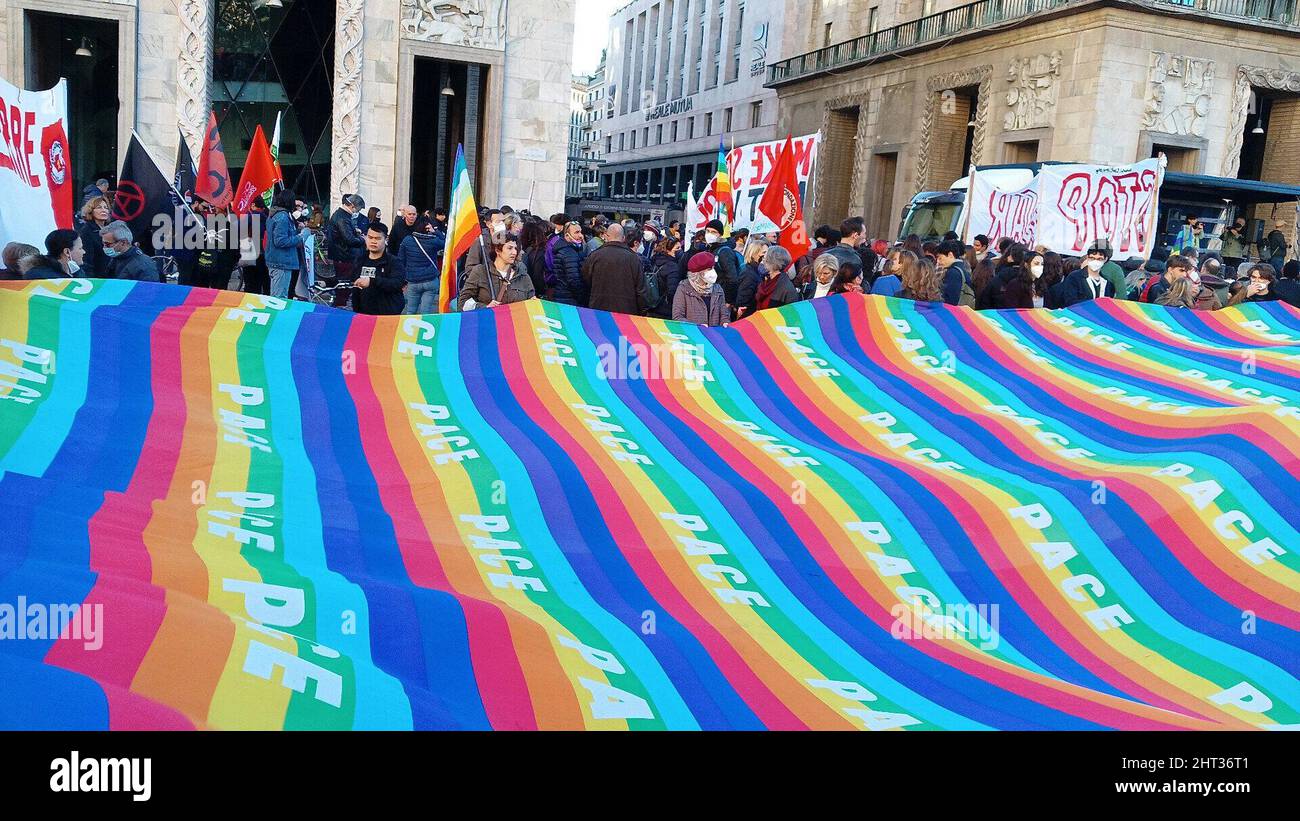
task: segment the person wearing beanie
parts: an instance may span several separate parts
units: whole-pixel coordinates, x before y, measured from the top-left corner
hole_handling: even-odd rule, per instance
[[[719,220],[714,218],[707,223],[705,231],[705,240],[708,251],[715,257],[714,268],[717,275],[717,281],[726,296],[727,311],[729,315],[736,304],[740,279],[739,274],[743,261],[733,247],[723,239],[724,224]]]
[[[673,295],[672,319],[708,326],[721,326],[727,322],[728,316],[723,289],[717,284],[716,259],[712,253],[700,251],[691,256],[687,264],[687,277]]]

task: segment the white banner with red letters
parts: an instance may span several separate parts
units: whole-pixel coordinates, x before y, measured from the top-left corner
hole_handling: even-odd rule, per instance
[[[735,213],[731,225],[732,230],[744,228],[754,233],[775,232],[778,227],[758,209],[758,203],[766,188],[785,139],[737,147],[727,153],[727,162]],[[793,139],[797,177],[800,188],[800,201],[806,205],[820,134],[815,133]],[[685,213],[683,220],[691,231],[702,229],[708,221],[716,217],[717,206],[714,188],[715,176],[700,194],[695,213]]]
[[[1008,191],[996,188],[985,174],[974,173],[968,192],[964,235],[967,242],[982,233],[994,244],[1004,236],[1030,247],[1041,246],[1065,255],[1081,255],[1100,238],[1108,241],[1116,258],[1149,257],[1154,248],[1159,189],[1164,174],[1160,158],[1155,158],[1124,166],[1069,164],[1043,166],[1030,184],[1020,189]]]
[[[24,242],[38,247],[44,253],[44,239],[55,228],[72,228],[73,190],[70,149],[67,137],[67,82],[62,80],[50,90],[37,92],[22,90],[0,79],[0,246],[12,241]]]

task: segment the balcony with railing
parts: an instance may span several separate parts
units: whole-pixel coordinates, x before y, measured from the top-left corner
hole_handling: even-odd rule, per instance
[[[894,26],[771,64],[767,71],[766,87],[774,87],[919,49],[964,35],[1044,13],[1064,11],[1074,7],[1118,6],[1176,15],[1182,14],[1279,30],[1300,31],[1300,0],[978,0],[971,3]]]

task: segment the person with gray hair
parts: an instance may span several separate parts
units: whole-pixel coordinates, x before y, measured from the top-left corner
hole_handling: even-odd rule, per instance
[[[112,221],[101,229],[104,254],[110,259],[107,278],[126,279],[138,281],[161,282],[160,274],[154,262],[133,244],[133,234],[130,228],[124,221]]]
[[[0,262],[4,266],[0,271],[0,281],[7,280],[22,280],[24,272],[20,264],[24,259],[40,256],[40,250],[34,246],[19,242],[10,242],[4,246],[3,250],[0,254]]]
[[[769,246],[762,258],[761,266],[765,273],[765,278],[759,283],[754,298],[755,312],[771,308],[776,308],[798,301],[800,296],[790,276],[786,275],[786,270],[792,266],[792,259],[788,250],[778,245]]]

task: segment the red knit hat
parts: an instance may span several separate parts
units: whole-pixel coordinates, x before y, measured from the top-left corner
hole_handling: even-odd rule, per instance
[[[691,256],[687,264],[687,271],[693,273],[708,270],[714,266],[715,262],[715,258],[713,254],[705,251],[701,251]]]

